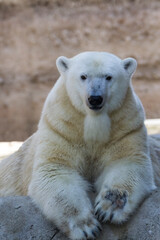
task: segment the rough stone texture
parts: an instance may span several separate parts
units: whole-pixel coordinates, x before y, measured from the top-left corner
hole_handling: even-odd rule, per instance
[[[0,198],[0,239],[3,240],[18,240],[25,239],[27,240],[32,239],[43,240],[41,239],[47,240],[52,239],[52,237],[56,234],[57,230],[48,222],[45,219],[41,214],[38,208],[32,203],[30,198],[29,197],[25,197],[19,196],[21,197],[14,197]]]
[[[67,240],[54,225],[46,220],[37,207],[34,205],[29,197],[24,197],[14,197],[0,198],[0,240],[30,240],[32,239],[37,240]],[[145,200],[145,201],[131,218],[129,222],[123,225],[119,226],[112,225],[108,224],[103,225],[103,230],[101,236],[96,240],[156,240],[160,239],[160,188],[152,193],[150,197]]]
[[[55,63],[57,57],[62,55],[69,57],[86,50],[105,51],[111,52],[122,58],[129,57],[135,57],[138,62],[138,67],[133,79],[133,84],[137,94],[141,99],[145,109],[147,118],[160,118],[160,109],[159,105],[160,99],[160,46],[160,0],[149,1],[143,0],[66,0],[0,0],[0,141],[23,141],[36,131],[38,122],[46,96],[57,79],[59,75]]]

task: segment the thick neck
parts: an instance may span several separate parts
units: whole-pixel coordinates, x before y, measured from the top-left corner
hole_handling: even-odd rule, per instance
[[[67,93],[65,84],[63,80],[64,79],[59,79],[58,81],[49,94],[45,103],[42,115],[41,121],[48,122],[47,124],[49,125],[51,129],[69,141],[77,142],[78,143],[82,141],[83,135],[83,130],[84,116],[73,106]],[[41,124],[39,124],[40,128]]]
[[[111,124],[111,129],[112,135],[111,133],[111,138],[123,137],[124,136],[130,132],[140,128],[140,127],[144,126],[144,120],[145,116],[143,107],[138,97],[135,93],[132,88],[132,86],[129,86],[126,96],[120,108],[110,114]]]
[[[140,101],[133,91],[131,86],[129,87],[126,95],[124,99],[123,103],[120,108],[113,112],[108,115],[104,113],[98,116],[94,116],[87,115],[85,116],[76,109],[71,102],[66,90],[65,84],[63,79],[59,79],[49,95],[46,101],[42,115],[41,121],[46,121],[49,125],[53,131],[67,139],[72,142],[82,144],[88,141],[95,143],[95,142],[99,142],[106,143],[111,140],[118,137],[118,138],[122,137],[129,132],[137,128],[141,127],[144,123],[144,113],[143,108]],[[39,123],[39,128],[41,125]]]

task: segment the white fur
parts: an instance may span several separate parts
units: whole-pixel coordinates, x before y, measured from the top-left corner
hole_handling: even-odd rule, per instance
[[[84,124],[84,139],[86,143],[89,142],[93,142],[104,143],[108,141],[109,139],[110,134],[111,124],[110,120],[107,114],[105,113],[101,113],[103,114],[89,114],[85,117]]]
[[[129,216],[143,199],[148,194],[155,188],[153,173],[149,150],[148,138],[144,124],[145,115],[140,101],[134,92],[131,83],[131,78],[136,68],[136,60],[130,58],[122,60],[112,54],[102,52],[84,52],[70,59],[65,57],[58,58],[56,63],[61,76],[49,94],[45,103],[43,109],[37,132],[27,140],[17,152],[0,163],[0,196],[14,195],[29,195],[42,211],[45,216],[52,221],[72,240],[88,239],[95,239],[95,235],[99,233],[99,224],[93,212],[95,211],[99,220],[107,221],[112,217],[112,222],[117,223],[121,223],[127,220]],[[91,107],[89,101],[89,96],[102,96],[103,101],[101,107],[96,110]],[[94,208],[91,203],[87,193],[89,191],[91,183],[95,185],[97,195]],[[88,77],[84,80],[80,78],[84,74]],[[112,76],[109,82],[106,76]],[[106,197],[113,192],[109,198]],[[112,196],[116,198],[111,201]],[[122,199],[118,199],[122,194]],[[152,150],[152,155],[155,155]]]

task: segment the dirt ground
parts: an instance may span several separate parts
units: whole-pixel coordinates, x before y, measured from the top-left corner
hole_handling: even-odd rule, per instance
[[[109,1],[101,0],[80,1],[46,0],[0,0],[0,141],[23,141],[36,130],[38,122],[44,101],[49,91],[58,77],[58,72],[55,65],[55,61],[58,56],[63,55],[70,57],[80,52],[89,50],[106,51],[111,52],[122,58],[129,57],[133,57],[137,59],[138,63],[137,71],[133,79],[134,88],[141,99],[145,109],[147,118],[160,118],[160,109],[159,105],[160,99],[160,1],[138,0],[113,0]]]

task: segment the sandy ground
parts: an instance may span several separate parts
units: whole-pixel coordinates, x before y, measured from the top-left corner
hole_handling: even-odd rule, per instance
[[[58,56],[63,55],[70,57],[82,51],[92,50],[112,52],[122,58],[129,57],[135,57],[138,62],[138,68],[133,80],[134,88],[141,99],[145,108],[147,118],[160,118],[160,109],[159,105],[160,99],[160,18],[160,1],[137,0],[133,1],[122,0],[118,1],[114,0],[108,1],[95,0],[87,1],[73,1],[69,0],[65,1],[60,0],[54,1],[33,0],[28,1],[18,0],[0,0],[0,141],[23,141],[36,130],[38,122],[44,101],[49,91],[58,77],[58,71],[56,70],[55,61]]]

